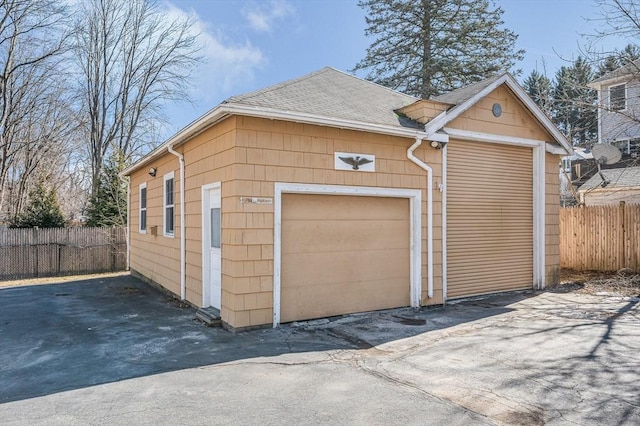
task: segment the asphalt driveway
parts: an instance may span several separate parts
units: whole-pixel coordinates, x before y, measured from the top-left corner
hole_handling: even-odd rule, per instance
[[[0,424],[484,424],[640,424],[640,311],[638,299],[546,292],[493,297],[433,309],[401,309],[342,317],[237,334],[205,326],[194,319],[196,312],[130,276],[123,276],[53,284],[0,289]]]

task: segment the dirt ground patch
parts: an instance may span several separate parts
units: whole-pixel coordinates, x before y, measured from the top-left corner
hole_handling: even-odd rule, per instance
[[[637,274],[628,269],[612,272],[588,271],[579,271],[564,269],[561,273],[561,285],[550,291],[565,292],[574,292],[584,294],[629,297],[640,297],[640,274]]]

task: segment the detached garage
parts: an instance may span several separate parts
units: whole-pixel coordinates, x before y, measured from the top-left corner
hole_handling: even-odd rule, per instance
[[[198,307],[217,309],[226,328],[242,329],[372,310],[446,303],[448,299],[509,290],[539,288],[557,283],[559,264],[558,246],[559,158],[570,150],[569,144],[508,73],[430,100],[416,99],[327,67],[313,74],[226,100],[123,172],[130,180],[130,266],[133,274],[161,286]]]

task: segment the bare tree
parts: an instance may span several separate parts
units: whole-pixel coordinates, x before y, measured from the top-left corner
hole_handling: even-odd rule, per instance
[[[181,16],[169,17],[152,0],[87,0],[79,5],[81,18],[75,27],[76,32],[75,57],[81,76],[81,85],[80,89],[82,102],[79,112],[86,136],[90,158],[92,195],[96,193],[105,159],[111,149],[115,149],[124,154],[128,161],[140,154],[141,149],[150,143],[146,133],[153,121],[161,118],[162,109],[166,102],[186,99],[188,79],[191,70],[198,61],[196,35],[192,32],[190,19]]]
[[[14,212],[20,208],[20,202],[28,191],[26,183],[29,175],[33,173],[42,159],[47,157],[63,139],[68,129],[68,116],[63,121],[59,115],[53,120],[51,113],[61,112],[60,103],[63,98],[54,93],[60,87],[57,83],[67,39],[67,11],[54,0],[0,0],[0,213],[4,211],[4,204],[9,193],[19,203],[12,206]]]
[[[600,16],[593,20],[598,23],[596,31],[588,36],[589,42],[584,49],[588,57],[597,67],[597,77],[614,77],[622,81],[626,80],[634,86],[640,85],[640,33],[640,3],[636,0],[595,0],[600,12]],[[607,99],[601,99],[598,108],[604,113],[609,113],[618,117],[620,133],[636,133],[640,127],[640,111],[636,102],[627,109],[612,108]],[[605,50],[601,48],[611,39],[625,40],[629,42],[624,48]],[[629,132],[624,129],[625,126],[630,128]]]

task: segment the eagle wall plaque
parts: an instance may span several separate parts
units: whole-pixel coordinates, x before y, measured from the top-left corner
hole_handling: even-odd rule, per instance
[[[375,172],[375,155],[355,153],[334,152],[334,168],[337,170],[347,170],[356,171]]]

